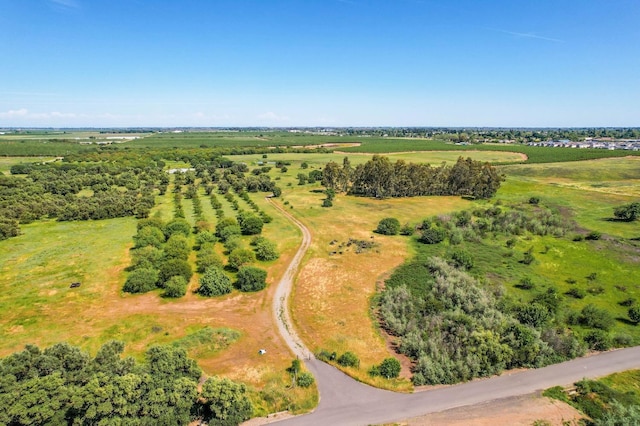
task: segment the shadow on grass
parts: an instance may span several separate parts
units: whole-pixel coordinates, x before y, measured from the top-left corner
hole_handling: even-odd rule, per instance
[[[633,326],[637,326],[640,324],[627,319],[629,318],[620,317],[616,317],[616,320],[624,324]]]

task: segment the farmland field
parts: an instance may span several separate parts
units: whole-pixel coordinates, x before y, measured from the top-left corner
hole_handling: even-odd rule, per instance
[[[503,286],[509,298],[526,304],[534,294],[514,286],[525,276],[531,276],[538,288],[556,287],[569,308],[577,312],[589,303],[609,311],[617,319],[611,333],[640,343],[640,329],[626,319],[626,308],[619,304],[626,299],[640,300],[640,288],[631,278],[638,273],[640,222],[612,221],[614,207],[639,200],[640,192],[640,158],[620,152],[486,145],[467,147],[426,140],[324,136],[250,132],[157,134],[116,145],[108,150],[167,153],[216,147],[232,148],[242,145],[259,148],[356,141],[360,146],[330,147],[342,152],[272,152],[226,156],[234,162],[246,163],[250,171],[263,165],[271,168],[263,172],[283,191],[276,202],[307,225],[313,234],[313,243],[302,265],[291,302],[292,318],[300,335],[310,349],[357,353],[362,367],[346,370],[358,379],[381,387],[405,391],[411,389],[409,361],[395,353],[388,337],[382,331],[375,312],[377,295],[387,278],[406,261],[436,254],[446,257],[448,246],[425,246],[406,236],[385,236],[373,232],[381,218],[394,217],[414,227],[430,216],[447,217],[457,211],[524,203],[531,197],[576,224],[575,233],[601,232],[599,241],[577,241],[530,235],[512,247],[517,256],[532,246],[536,261],[527,269],[506,253],[503,242],[469,245],[476,259],[476,272]],[[235,292],[218,298],[204,298],[192,293],[198,286],[198,273],[191,279],[186,297],[175,300],[162,298],[160,289],[141,295],[122,294],[137,220],[124,218],[95,221],[59,222],[50,219],[19,225],[23,235],[0,242],[0,307],[0,355],[5,355],[33,342],[42,346],[65,340],[94,352],[109,339],[125,340],[127,353],[139,358],[151,344],[176,344],[186,348],[208,374],[220,374],[249,384],[256,394],[265,389],[276,394],[286,384],[291,355],[277,331],[271,311],[272,289],[295,252],[300,239],[299,231],[264,200],[265,193],[249,193],[250,200],[274,219],[264,227],[263,235],[276,243],[282,257],[259,265],[268,271],[267,290],[255,293]],[[493,201],[467,200],[457,197],[417,197],[379,200],[338,194],[330,208],[322,208],[325,188],[318,182],[299,185],[298,174],[322,169],[329,160],[340,164],[346,155],[354,166],[368,161],[373,153],[387,152],[390,159],[437,165],[454,162],[461,156],[500,164],[499,170],[507,176]],[[7,174],[14,163],[51,160],[69,147],[69,154],[86,150],[99,151],[96,146],[65,142],[39,142],[40,135],[26,135],[23,142],[0,138],[0,149],[27,157],[0,157],[0,172]],[[403,359],[401,378],[392,380],[368,376],[367,370],[391,355]],[[150,215],[168,222],[174,215],[173,183],[164,195],[157,195]],[[206,220],[214,227],[219,219],[202,187],[197,190]],[[309,407],[313,391],[295,391],[291,408]],[[189,225],[196,225],[193,199],[181,199]],[[276,405],[268,405],[264,396],[257,397],[262,414],[281,407],[286,398],[280,395]],[[187,167],[191,164],[174,154],[165,159],[165,168]],[[218,193],[223,215],[231,218],[237,214],[231,203]],[[563,295],[575,287],[587,293],[581,300]],[[625,157],[580,161],[576,159],[621,154]],[[234,193],[241,209],[250,210],[250,205]],[[256,350],[267,347],[269,356],[259,356]],[[286,171],[275,167],[276,161],[287,164]],[[80,288],[69,289],[70,282],[82,282]],[[248,247],[251,237],[242,236],[241,243]],[[221,245],[217,245],[218,254],[225,256]]]

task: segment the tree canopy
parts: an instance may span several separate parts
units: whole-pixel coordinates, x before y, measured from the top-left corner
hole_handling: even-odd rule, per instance
[[[208,378],[203,387],[202,392],[198,393],[198,383],[203,371],[188,357],[184,349],[166,346],[154,346],[147,351],[143,362],[137,362],[132,358],[122,358],[124,343],[114,341],[104,344],[94,357],[74,346],[62,342],[42,350],[33,344],[0,360],[0,424],[12,425],[65,424],[185,425],[196,419],[208,421],[212,424],[234,425],[251,417],[252,407],[243,384],[215,377]]]
[[[405,163],[402,159],[393,164],[387,157],[376,155],[370,160],[353,168],[346,160],[341,168],[334,162],[328,163],[324,168],[322,182],[327,188],[352,194],[380,198],[417,196],[424,195],[458,195],[484,199],[492,197],[499,189],[503,176],[490,164],[460,157],[452,167],[445,164],[438,167],[432,167],[428,164]]]

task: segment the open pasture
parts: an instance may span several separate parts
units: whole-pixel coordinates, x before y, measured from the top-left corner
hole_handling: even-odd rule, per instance
[[[640,222],[621,222],[612,220],[614,207],[636,201],[640,196],[640,157],[625,157],[621,158],[602,159],[582,162],[530,165],[506,166],[500,167],[507,177],[496,197],[508,201],[525,201],[530,197],[539,197],[542,203],[565,208],[580,227],[624,238],[640,238]]]
[[[10,170],[11,166],[22,163],[32,163],[37,161],[42,162],[46,162],[55,160],[55,157],[0,157],[0,174],[10,174]]]
[[[331,161],[341,164],[344,158],[348,157],[352,165],[362,164],[370,160],[373,155],[367,154],[344,152],[333,153],[279,153],[267,154],[267,158],[263,158],[263,154],[239,155],[226,156],[232,160],[246,163],[250,166],[257,166],[260,162],[273,166],[278,161],[290,161],[297,170],[304,161],[311,167],[321,168]],[[469,157],[475,160],[494,163],[499,162],[503,163],[518,162],[523,160],[522,154],[509,152],[475,151],[458,152],[446,151],[426,151],[424,152],[403,152],[384,154],[392,161],[402,160],[408,163],[429,163],[438,167],[442,162],[453,164],[460,156]]]
[[[371,315],[370,304],[380,280],[401,263],[412,253],[405,236],[384,236],[373,233],[379,220],[385,217],[394,216],[406,221],[417,222],[430,215],[454,211],[469,207],[471,203],[458,197],[421,197],[401,199],[375,200],[367,198],[338,195],[332,208],[320,208],[323,195],[317,192],[323,188],[317,184],[301,187],[291,187],[283,192],[283,197],[278,202],[306,224],[311,230],[313,241],[297,281],[291,304],[293,320],[299,333],[312,350],[324,349],[341,353],[351,350],[360,357],[361,367],[357,370],[350,369],[349,373],[355,375],[358,379],[378,386],[403,390],[410,388],[408,380],[389,381],[368,376],[367,369],[393,354],[380,333],[376,321]],[[357,243],[348,244],[350,239],[373,243],[373,247],[357,253]]]
[[[129,248],[134,244],[132,238],[136,231],[136,220],[132,218],[74,222],[39,221],[22,227],[23,235],[0,242],[0,317],[0,356],[22,349],[26,344],[33,343],[43,347],[62,341],[68,341],[94,353],[104,342],[115,339],[126,342],[126,354],[140,357],[152,344],[174,344],[184,347],[207,374],[220,374],[248,384],[258,392],[275,393],[267,403],[261,395],[256,397],[261,414],[286,408],[298,409],[313,399],[313,389],[291,391],[286,398],[277,395],[288,381],[285,369],[291,364],[291,354],[278,333],[271,310],[273,284],[281,275],[297,248],[299,231],[275,211],[262,194],[250,194],[254,201],[275,219],[263,231],[264,236],[277,243],[281,256],[278,260],[259,265],[268,271],[267,290],[254,293],[241,293],[237,291],[224,297],[204,298],[191,292],[198,287],[198,273],[192,278],[187,295],[179,299],[163,299],[160,290],[136,295],[121,293],[126,276],[125,268],[130,264]],[[169,221],[173,216],[172,187],[165,195],[157,197],[157,203],[151,214]],[[206,220],[214,227],[217,220],[208,198],[201,189],[199,194]],[[186,217],[191,224],[195,224],[192,200],[182,199]],[[234,216],[235,212],[223,196],[218,196],[228,216]],[[243,237],[243,245],[249,246],[250,237]],[[242,208],[249,209],[244,200],[238,199]],[[267,349],[267,355],[258,355],[258,349]],[[69,287],[74,281],[82,284],[76,288]]]

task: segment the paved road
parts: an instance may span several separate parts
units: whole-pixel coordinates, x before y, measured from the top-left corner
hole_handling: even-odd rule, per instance
[[[356,381],[333,367],[314,358],[293,329],[288,309],[288,299],[298,267],[311,242],[311,235],[306,226],[286,211],[273,203],[278,210],[302,230],[303,242],[280,282],[275,294],[273,306],[280,332],[296,356],[304,360],[306,366],[315,376],[320,395],[320,404],[313,413],[288,419],[277,423],[284,425],[308,426],[325,425],[363,425],[396,421],[453,408],[481,403],[503,398],[528,394],[557,385],[568,385],[583,378],[596,378],[620,371],[640,368],[640,347],[628,348],[577,359],[539,369],[508,373],[498,377],[478,380],[462,384],[411,394],[401,394],[374,388]]]
[[[478,380],[462,384],[411,394],[400,394],[373,388],[355,381],[338,370],[318,360],[311,360],[306,362],[307,367],[313,372],[317,380],[321,398],[319,406],[313,413],[278,422],[278,425],[312,426],[319,425],[364,425],[398,421],[430,413],[514,396],[525,395],[557,385],[569,385],[585,377],[594,378],[629,369],[640,368],[640,346],[598,354],[538,369],[522,371],[493,378]]]

